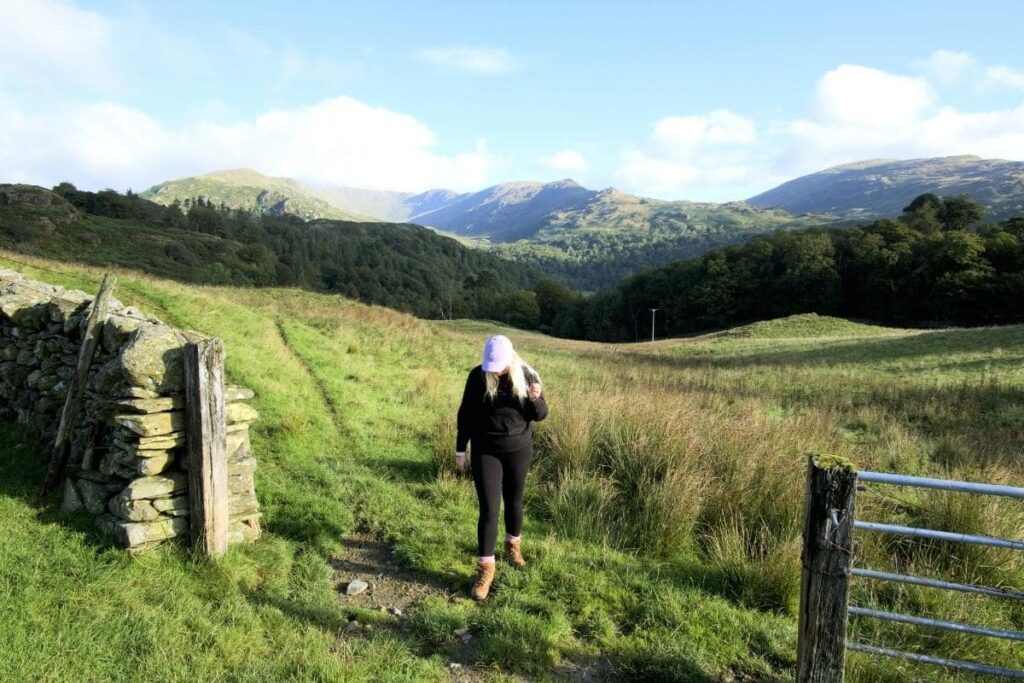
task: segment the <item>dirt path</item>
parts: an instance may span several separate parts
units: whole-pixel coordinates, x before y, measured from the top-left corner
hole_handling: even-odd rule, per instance
[[[355,533],[344,539],[344,550],[337,556],[330,559],[330,564],[335,573],[335,582],[346,606],[378,610],[396,608],[404,612],[427,595],[440,595],[449,600],[465,599],[463,592],[453,588],[441,580],[418,573],[403,567],[394,561],[392,545],[364,533]],[[345,595],[345,589],[350,582],[357,579],[367,582],[369,586],[365,591],[357,595]]]
[[[427,596],[438,596],[453,602],[468,600],[466,587],[410,570],[394,560],[393,546],[366,533],[354,533],[343,539],[344,550],[329,560],[342,607],[367,609],[392,614],[397,622],[392,628],[401,631],[411,616],[415,615],[417,604]],[[507,674],[499,674],[491,668],[474,664],[474,645],[472,635],[452,633],[452,646],[447,651],[449,663],[448,674],[451,681],[462,683],[473,683],[487,681],[526,681],[530,679]],[[347,586],[356,579],[366,582],[369,586],[358,595],[346,595]],[[364,637],[365,631],[353,627],[344,637]]]
[[[399,564],[394,558],[393,546],[366,533],[354,533],[343,539],[344,549],[329,561],[334,573],[334,581],[342,608],[361,608],[395,615],[395,626],[380,626],[401,632],[410,617],[416,614],[417,604],[427,596],[437,596],[453,602],[468,600],[468,586],[463,586],[460,581],[450,581],[416,572]],[[472,633],[463,634],[453,633],[451,646],[445,649],[449,663],[449,680],[458,683],[469,683],[498,681],[517,683],[535,680],[551,680],[585,682],[610,680],[610,667],[603,657],[593,661],[579,662],[567,661],[540,679],[535,679],[516,674],[500,673],[490,667],[476,664],[476,645]],[[346,595],[348,584],[356,580],[367,582],[367,589],[356,595]],[[341,637],[364,637],[366,632],[358,628],[353,628]]]

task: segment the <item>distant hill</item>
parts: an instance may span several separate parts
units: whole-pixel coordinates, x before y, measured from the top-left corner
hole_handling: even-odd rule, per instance
[[[139,196],[164,205],[170,205],[175,201],[184,202],[201,196],[218,206],[222,204],[231,208],[245,209],[257,213],[277,216],[292,215],[306,220],[325,219],[350,220],[363,220],[362,216],[340,209],[297,181],[289,178],[269,177],[249,169],[233,169],[164,182],[146,190]]]
[[[511,242],[521,239],[529,239],[550,226],[559,213],[581,209],[600,193],[585,188],[569,179],[549,183],[531,182],[512,182],[499,184],[478,192],[454,197],[448,204],[432,211],[414,216],[412,220],[457,234],[472,237],[485,237],[494,242]]]
[[[391,222],[418,222],[417,217],[443,207],[464,196],[449,190],[439,189],[418,193],[331,186],[317,189],[311,191],[338,209],[353,215],[358,215]]]
[[[478,208],[461,221],[436,219],[440,211],[422,218],[461,236],[485,237],[494,243],[488,248],[501,256],[537,267],[573,287],[587,291],[611,287],[639,269],[699,255],[713,249],[741,241],[757,233],[816,226],[836,220],[832,216],[795,215],[776,209],[759,209],[738,201],[721,204],[690,202],[668,202],[637,197],[611,187],[599,191],[589,190],[567,180],[539,187],[527,187],[512,191],[502,191],[507,185],[497,185],[493,201],[477,202]],[[562,194],[565,202],[551,209],[550,198]],[[512,232],[506,225],[521,225],[519,232]],[[516,222],[508,216],[521,216]]]
[[[879,159],[838,166],[792,180],[747,200],[750,204],[761,207],[775,207],[794,213],[812,212],[833,214],[846,218],[868,218],[896,215],[918,195],[929,192],[941,195],[969,194],[973,200],[986,206],[988,220],[999,220],[1024,213],[1024,162],[980,158],[976,156],[952,156],[928,159],[898,160]]]
[[[546,183],[522,181],[499,184],[477,192],[461,194],[442,189],[410,193],[343,187],[312,188],[292,179],[267,177],[250,170],[232,170],[176,180],[155,186],[141,195],[165,205],[200,195],[218,204],[276,215],[295,215],[303,218],[336,217],[365,221],[409,222],[429,226],[510,260],[528,264],[579,289],[592,290],[612,286],[641,267],[661,265],[675,259],[693,257],[715,247],[742,240],[748,235],[780,229],[803,228],[832,221],[833,217],[816,215],[795,216],[782,210],[757,208],[741,202],[719,204],[655,200],[631,195],[614,189],[590,190],[569,179]]]
[[[228,285],[297,287],[335,293],[427,317],[469,316],[516,321],[527,319],[521,311],[524,291],[531,289],[540,277],[538,272],[415,225],[378,222],[355,222],[323,219],[303,221],[294,216],[266,214],[253,219],[222,212],[203,199],[186,214],[134,195],[122,195],[113,191],[85,192],[65,183],[51,190],[33,186],[0,183],[0,247],[31,255],[97,265],[133,268],[185,282]]]
[[[696,256],[716,247],[739,241],[750,235],[781,229],[804,228],[831,222],[833,217],[816,215],[796,216],[778,209],[760,209],[738,201],[724,204],[658,200],[640,197],[609,188],[599,191],[588,189],[570,179],[548,183],[516,182],[499,184],[479,192],[455,197],[449,204],[430,212],[411,216],[412,220],[461,237],[487,241],[480,245],[506,258],[526,263],[577,288],[590,291],[612,286],[640,268],[662,265],[673,260]]]

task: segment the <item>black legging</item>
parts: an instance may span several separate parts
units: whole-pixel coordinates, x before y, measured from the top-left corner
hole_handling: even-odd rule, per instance
[[[497,455],[472,453],[471,458],[471,468],[479,502],[478,541],[479,556],[484,557],[494,555],[497,536],[499,505],[503,497],[505,506],[504,514],[506,532],[514,537],[520,535],[523,517],[523,496],[526,477],[532,458],[532,446],[510,454]]]

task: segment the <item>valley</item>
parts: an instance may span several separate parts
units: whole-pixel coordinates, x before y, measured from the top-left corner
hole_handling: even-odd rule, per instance
[[[6,615],[0,678],[31,678],[261,678],[469,680],[527,680],[584,671],[629,679],[702,681],[789,679],[794,661],[799,526],[806,452],[841,453],[865,467],[999,482],[1020,480],[1024,330],[1019,326],[913,332],[806,315],[683,340],[615,346],[549,338],[484,322],[430,322],[338,297],[290,289],[193,286],[120,269],[118,296],[129,305],[225,340],[228,376],[255,390],[257,481],[266,532],[260,542],[234,550],[219,564],[197,565],[172,544],[134,560],[103,544],[97,531],[32,500],[43,462],[15,425],[5,425],[0,510],[8,521],[0,574],[17,592],[0,595]],[[504,331],[544,376],[553,415],[539,428],[537,461],[528,484],[524,550],[533,562],[523,574],[501,567],[494,599],[480,606],[464,599],[472,566],[476,502],[469,482],[451,470],[452,421],[465,369],[475,363],[484,337]],[[346,538],[383,543],[402,575],[436,588],[396,616],[348,603],[330,558],[344,558]],[[907,498],[866,497],[863,512],[965,531],[1020,536],[1024,519],[1010,506],[963,507],[969,500],[924,493]],[[1013,606],[906,587],[891,593],[864,582],[854,589],[860,605],[924,605],[935,616],[1020,629]],[[853,622],[858,636],[951,656],[1022,666],[1021,652],[1008,642],[913,634],[902,627]],[[954,558],[911,543],[898,568],[912,573],[957,567],[994,585],[1022,585],[1021,559],[997,550]],[[56,284],[92,290],[103,270],[4,252],[0,264]],[[932,680],[962,680],[933,668],[850,654],[847,678],[856,681],[898,680],[924,673]],[[867,537],[858,552],[876,568],[894,567],[886,543]],[[373,629],[346,630],[353,618]],[[452,634],[467,628],[471,647]],[[55,609],[62,618],[39,620]]]

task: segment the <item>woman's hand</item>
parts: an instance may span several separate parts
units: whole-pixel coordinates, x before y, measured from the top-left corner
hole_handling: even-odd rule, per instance
[[[538,383],[531,383],[528,388],[528,396],[530,400],[535,400],[540,397],[541,393],[541,385]]]
[[[463,453],[456,453],[455,460],[456,458],[456,469],[460,472],[465,472],[468,467],[468,460],[466,456],[466,453],[462,452]]]

